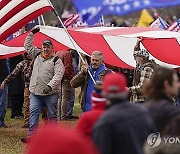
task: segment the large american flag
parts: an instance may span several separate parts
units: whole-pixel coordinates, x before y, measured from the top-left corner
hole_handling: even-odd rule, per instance
[[[39,16],[40,15],[48,11],[53,9],[51,5],[48,0],[0,0],[0,42],[1,42],[18,30],[24,26],[29,22],[33,20]]]
[[[180,35],[178,32],[174,32],[161,29],[152,28],[146,27],[147,28],[139,27],[99,27],[83,28],[67,29],[72,38],[74,45],[77,47],[75,48],[74,47],[65,30],[66,29],[48,26],[40,26],[40,32],[35,35],[34,40],[34,45],[41,48],[43,40],[49,38],[53,43],[55,51],[61,51],[69,49],[77,49],[80,52],[90,55],[93,51],[97,50],[102,52],[104,56],[105,63],[111,65],[124,68],[130,68],[135,67],[136,64],[134,59],[133,54],[134,47],[139,37],[143,37],[142,45],[149,51],[150,55],[150,59],[154,59],[157,63],[163,66],[174,67],[179,67],[180,65],[179,56],[180,58]],[[19,54],[25,50],[23,47],[24,45],[24,41],[28,33],[26,33],[12,40],[5,42],[3,46],[0,45],[0,59],[5,57],[12,56]]]

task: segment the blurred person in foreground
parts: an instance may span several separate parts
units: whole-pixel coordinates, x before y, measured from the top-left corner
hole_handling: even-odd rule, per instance
[[[145,108],[140,104],[131,104],[128,100],[127,82],[125,76],[120,73],[108,73],[103,80],[103,93],[107,100],[106,100],[108,108],[104,113],[98,120],[93,129],[93,139],[94,143],[99,149],[102,154],[143,154],[143,146],[145,141],[147,137],[153,130],[153,123],[151,118],[146,108]]]
[[[36,134],[35,133],[33,137],[31,143],[27,145],[27,148],[25,152],[27,154],[98,154],[97,151],[89,140],[83,136],[78,132],[74,130],[60,126],[52,124],[50,125],[48,125],[38,130]]]
[[[34,63],[29,87],[30,93],[30,111],[29,130],[29,134],[27,135],[31,136],[36,129],[39,122],[39,115],[41,112],[43,107],[45,107],[47,112],[47,116],[48,120],[57,123],[57,110],[58,96],[60,89],[61,80],[64,74],[64,66],[62,62],[58,56],[56,54],[53,48],[53,44],[51,40],[47,39],[42,42],[42,49],[39,49],[33,45],[34,34],[35,34],[41,30],[38,27],[33,29],[32,30],[28,35],[26,38],[24,45],[26,51],[31,57],[34,61]],[[21,139],[22,142],[27,142],[31,138],[29,137]]]
[[[92,130],[95,123],[98,119],[104,112],[107,105],[106,104],[106,100],[104,96],[102,94],[102,83],[101,81],[97,81],[95,85],[91,95],[92,109],[91,111],[85,112],[83,113],[78,121],[76,126],[76,130],[83,134],[85,136],[89,138],[90,139],[92,139]]]
[[[176,72],[172,69],[164,67],[158,67],[154,72],[151,78],[149,83],[148,83],[144,86],[143,91],[144,96],[146,96],[149,101],[145,102],[144,104],[148,109],[155,123],[157,131],[161,133],[161,135],[177,135],[177,132],[180,136],[180,126],[179,124],[180,120],[175,119],[180,115],[180,109],[177,107],[175,105],[174,99],[179,93],[180,84],[179,79]]]
[[[107,68],[106,67],[104,63],[104,58],[103,54],[99,51],[93,51],[91,55],[91,61],[90,66],[86,63],[83,64],[80,70],[77,75],[74,76],[70,82],[71,86],[75,88],[81,86],[81,91],[79,96],[79,100],[81,105],[81,107],[84,112],[89,111],[90,111],[92,106],[91,99],[91,93],[93,89],[94,85],[94,83],[90,76],[89,77],[88,70],[89,70],[91,74],[95,81],[101,81],[106,73],[111,72],[111,70]]]
[[[149,57],[149,52],[147,50],[143,49],[140,48],[140,43],[142,42],[142,38],[138,39],[134,48],[134,53],[133,55],[136,62],[136,67],[134,71],[133,78],[133,82],[131,87],[129,87],[129,91],[131,95],[130,100],[131,103],[143,103],[145,101],[145,97],[142,94],[142,88],[145,83],[148,82],[154,70],[157,66],[159,66],[160,65],[156,64],[154,60],[150,60]]]

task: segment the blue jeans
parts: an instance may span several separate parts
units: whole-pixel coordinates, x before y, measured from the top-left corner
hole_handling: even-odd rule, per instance
[[[36,95],[32,93],[30,93],[30,111],[29,128],[29,135],[31,135],[36,129],[38,125],[39,121],[39,114],[42,112],[42,108],[45,106],[47,112],[47,116],[48,120],[56,121],[57,123],[57,108],[58,98],[58,94],[53,94],[45,96]]]
[[[4,124],[4,119],[6,114],[6,110],[8,105],[8,89],[7,85],[4,89],[0,90],[0,126],[4,125],[5,123]]]

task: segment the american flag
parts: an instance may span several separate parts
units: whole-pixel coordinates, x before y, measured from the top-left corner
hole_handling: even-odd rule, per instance
[[[29,22],[33,20],[42,14],[53,9],[51,5],[48,0],[0,0],[0,42],[1,42],[18,30],[24,26]]]
[[[171,31],[180,32],[180,19],[179,19],[176,21],[167,28],[167,30]]]
[[[167,29],[168,25],[161,17],[159,17],[149,26],[152,28],[156,28]]]
[[[73,14],[64,21],[64,24],[66,28],[68,28],[72,26],[74,24],[79,20],[80,20],[79,15],[76,13]]]

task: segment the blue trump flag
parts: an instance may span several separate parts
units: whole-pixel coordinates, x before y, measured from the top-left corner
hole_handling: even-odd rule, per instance
[[[111,14],[119,16],[119,15],[123,15],[137,11],[148,8],[152,7],[156,8],[161,7],[167,7],[180,5],[180,0],[71,0],[73,3],[77,11],[83,22],[87,22],[90,25],[92,25],[96,23],[100,18],[103,15]]]

